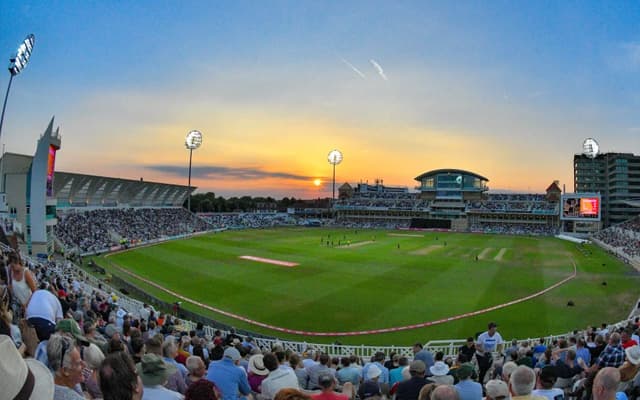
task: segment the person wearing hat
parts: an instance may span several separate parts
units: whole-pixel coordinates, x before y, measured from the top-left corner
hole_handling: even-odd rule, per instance
[[[383,363],[385,359],[385,353],[381,352],[376,352],[371,363],[366,364],[363,368],[362,373],[362,379],[365,380],[367,379],[367,372],[370,367],[374,365],[379,368],[381,372],[379,380],[381,384],[389,385],[389,370],[385,367],[384,367]]]
[[[429,368],[432,376],[429,377],[429,380],[435,383],[440,384],[453,385],[454,381],[454,377],[451,375],[449,375],[449,368],[447,364],[442,361],[437,361],[433,366]]]
[[[625,351],[626,359],[622,365],[618,368],[620,373],[621,386],[621,390],[625,390],[632,385],[634,378],[640,371],[640,346],[636,345],[626,348]]]
[[[474,366],[470,363],[463,363],[457,370],[457,376],[460,381],[454,386],[458,393],[460,400],[476,400],[482,398],[482,386],[480,383],[470,380],[474,372]]]
[[[223,400],[236,400],[251,393],[251,388],[249,384],[245,370],[238,366],[241,356],[238,350],[232,347],[225,348],[222,360],[218,362],[214,362],[210,364],[207,374],[207,379],[215,384],[221,390]]]
[[[420,360],[415,360],[410,363],[408,368],[410,376],[410,379],[399,382],[395,392],[396,396],[396,400],[413,400],[417,399],[422,388],[431,382],[425,378],[426,372],[426,366],[424,362]]]
[[[554,388],[557,379],[557,375],[555,366],[548,365],[542,368],[538,377],[538,384],[537,389],[532,391],[532,395],[545,397],[549,400],[556,400],[564,398],[564,391],[558,388]]]
[[[364,382],[359,386],[358,394],[360,399],[377,398],[379,399],[382,395],[381,384],[380,386],[379,379],[382,372],[374,363],[368,368],[366,378]]]
[[[53,399],[54,394],[54,383],[52,374],[45,365],[34,359],[23,359],[12,340],[8,335],[0,335],[0,378],[0,397],[10,399],[16,399],[18,398],[27,400]]]
[[[175,372],[170,376],[166,385],[165,386],[167,389],[181,393],[186,393],[186,383],[181,372],[176,368]],[[149,338],[145,346],[146,348],[146,353],[150,353],[155,354],[161,357],[163,356],[163,352],[164,336],[161,334],[157,334]]]
[[[169,376],[173,375],[176,371],[175,366],[165,363],[159,355],[150,353],[143,356],[141,362],[136,365],[136,370],[142,381],[143,385],[143,400],[180,400],[185,399],[183,395],[177,392],[172,391],[162,386],[167,383]]]
[[[279,364],[278,357],[272,353],[268,353],[264,355],[263,360],[264,365],[269,372],[269,374],[262,382],[262,394],[259,398],[272,400],[281,389],[289,388],[294,389],[299,389],[298,379],[293,369],[289,368],[281,368]]]
[[[84,398],[77,389],[79,384],[84,381],[83,371],[85,364],[81,357],[79,348],[71,337],[58,334],[52,334],[47,343],[47,355],[50,369],[53,373],[55,386],[54,391],[54,400],[83,400]]]
[[[74,338],[78,345],[85,346],[89,346],[90,344],[89,340],[85,337],[82,331],[75,320],[68,318],[67,319],[63,319],[57,322],[55,329],[57,333],[63,333]]]
[[[254,354],[249,358],[248,365],[248,381],[253,392],[257,393],[261,393],[261,385],[263,381],[267,376],[269,374],[269,370],[265,367],[262,354]]]
[[[504,400],[509,398],[509,392],[508,385],[503,381],[495,379],[496,380],[490,380],[485,384],[486,392],[486,400]]]

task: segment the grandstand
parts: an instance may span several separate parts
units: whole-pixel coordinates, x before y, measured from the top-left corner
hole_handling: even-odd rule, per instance
[[[421,228],[452,229],[458,231],[523,234],[539,234],[552,235],[559,231],[559,207],[560,189],[557,181],[552,183],[543,194],[488,194],[488,179],[478,174],[458,169],[439,169],[424,173],[414,179],[421,183],[417,188],[420,192],[411,192],[397,188],[388,188],[377,182],[372,186],[365,184],[358,184],[354,190],[349,184],[341,185],[335,208],[338,221],[346,223],[364,223],[376,226],[394,226],[400,228]]]

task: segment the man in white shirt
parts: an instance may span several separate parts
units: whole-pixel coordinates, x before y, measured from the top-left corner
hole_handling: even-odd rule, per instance
[[[261,382],[261,394],[258,399],[272,400],[280,389],[289,388],[299,389],[298,380],[296,375],[291,368],[286,369],[280,368],[277,357],[272,353],[266,353],[263,358],[263,365],[270,371],[268,376]]]
[[[63,319],[63,313],[61,304],[57,297],[47,290],[40,289],[33,292],[26,310],[25,316],[28,321],[35,328],[39,341],[48,340],[50,335],[54,333],[57,321]]]
[[[503,348],[503,340],[501,336],[497,331],[497,324],[494,322],[490,322],[488,325],[488,331],[485,332],[478,336],[478,342],[482,344],[485,352],[490,352],[488,353],[497,352],[502,352]]]

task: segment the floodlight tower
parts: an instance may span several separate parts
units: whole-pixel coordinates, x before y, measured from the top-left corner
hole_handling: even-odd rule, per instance
[[[35,37],[33,34],[29,34],[18,48],[15,55],[9,59],[10,63],[8,67],[10,74],[10,78],[4,100],[2,111],[0,118],[0,139],[1,137],[2,129],[5,111],[13,77],[17,75],[26,67],[32,52],[35,41]]]
[[[189,157],[188,183],[189,190],[188,197],[188,211],[191,211],[190,204],[191,206],[191,178],[192,156],[193,150],[194,150],[200,147],[202,143],[202,133],[197,130],[192,130],[187,134],[185,141],[185,146],[189,151],[190,156]]]
[[[328,154],[328,161],[333,167],[333,180],[332,203],[332,207],[335,200],[335,173],[336,165],[340,164],[343,159],[343,155],[342,154],[339,150],[335,149]]]

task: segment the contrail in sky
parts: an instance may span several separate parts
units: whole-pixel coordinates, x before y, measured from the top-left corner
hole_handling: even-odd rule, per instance
[[[386,81],[388,81],[388,79],[384,72],[383,68],[374,60],[370,58],[370,62],[377,71],[380,76]]]
[[[343,58],[341,58],[341,61],[357,74],[362,78],[363,78],[364,80],[365,76],[360,70]]]

